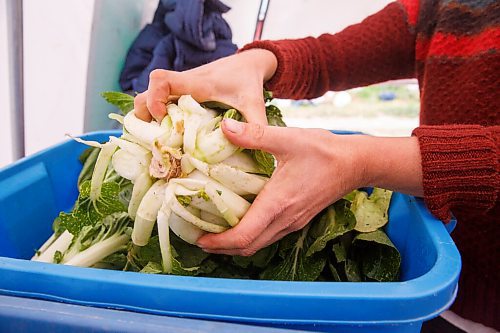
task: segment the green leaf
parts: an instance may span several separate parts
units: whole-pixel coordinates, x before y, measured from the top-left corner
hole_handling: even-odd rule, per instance
[[[237,266],[230,265],[224,266],[219,265],[218,267],[214,269],[212,273],[210,273],[210,277],[222,278],[239,279],[250,279],[250,276],[243,270]]]
[[[246,257],[240,256],[233,256],[232,258],[234,263],[242,268],[246,268],[251,265],[255,267],[262,268],[266,267],[277,252],[278,248],[278,241],[256,252],[254,255]]]
[[[355,190],[351,192],[344,196],[343,199],[348,201],[352,203],[352,202],[356,196],[356,195],[359,191],[357,190]]]
[[[267,106],[266,107],[266,115],[269,126],[273,126],[286,127],[286,125],[282,118],[282,114],[279,108],[273,105],[269,105]]]
[[[333,281],[337,282],[341,282],[342,280],[337,270],[333,264],[329,262],[328,265],[328,267],[333,277]]]
[[[349,202],[341,199],[332,205],[329,206],[322,214],[319,220],[313,223],[310,234],[315,240],[308,250],[306,256],[310,256],[319,251],[323,250],[329,241],[345,234],[353,229],[356,223],[354,216],[349,208]]]
[[[222,110],[222,111],[230,109],[232,109],[232,106],[230,106],[221,102],[213,101],[209,101],[201,103],[204,107],[217,110]]]
[[[182,206],[186,207],[190,205],[192,200],[191,196],[186,196],[180,195],[176,197],[178,198],[177,199]]]
[[[351,205],[351,209],[356,218],[356,223],[355,230],[362,232],[372,232],[385,225],[388,221],[388,211],[391,198],[392,192],[388,190],[378,188],[374,188],[372,193],[369,197],[364,191],[358,191]]]
[[[273,155],[267,152],[265,152],[261,150],[251,150],[251,154],[253,159],[254,159],[257,164],[259,169],[259,173],[264,174],[270,177],[271,176],[275,169],[275,159]]]
[[[88,225],[92,226],[98,221],[111,214],[118,212],[124,212],[127,210],[120,200],[119,196],[120,190],[120,186],[114,182],[107,182],[102,184],[101,195],[96,202],[92,202],[89,196],[90,194],[90,181],[84,181],[80,187],[80,194],[75,205],[75,208],[69,213],[62,212],[59,216],[60,222],[60,227],[66,228],[72,235],[77,235],[83,227]]]
[[[229,119],[233,119],[237,121],[243,121],[245,120],[241,113],[235,109],[233,108],[226,111],[223,116],[224,119],[229,118]]]
[[[150,238],[147,245],[141,247],[137,246],[133,246],[129,253],[129,257],[133,258],[133,260],[141,269],[146,266],[150,262],[155,262],[161,264],[162,260],[158,234]]]
[[[271,101],[273,99],[273,95],[272,91],[269,91],[264,89],[263,93],[264,99],[264,100],[266,103]]]
[[[277,263],[269,266],[260,274],[260,279],[271,280],[298,281],[313,281],[317,279],[323,270],[326,263],[326,255],[323,253],[319,253],[309,256],[305,255],[311,239],[307,237],[310,226],[310,224],[303,229],[297,232],[298,237],[290,249],[290,241],[296,236],[283,238],[283,248],[280,248],[280,255],[283,259]],[[280,240],[280,247],[282,242]]]
[[[381,282],[394,281],[398,280],[401,261],[400,253],[384,232],[381,230],[377,230],[369,233],[361,233],[354,238],[352,246],[353,255],[360,263],[361,271],[363,275],[370,279]]]
[[[152,274],[161,274],[163,270],[162,271],[162,266],[160,263],[154,262],[148,262],[146,266],[143,267],[140,271],[141,273]]]
[[[347,253],[345,248],[342,242],[337,242],[339,243],[334,243],[332,247],[332,250],[335,256],[337,264],[338,263],[340,263],[346,261],[347,257]]]
[[[197,195],[198,198],[201,198],[206,201],[210,201],[210,199],[208,195],[204,190],[200,190]]]
[[[55,251],[54,255],[53,262],[57,264],[61,263],[62,259],[63,259],[63,255],[62,252],[61,252],[57,250],[58,251]]]
[[[100,262],[97,264],[100,266],[104,266],[108,269],[119,270],[123,270],[127,263],[127,257],[125,253],[118,253],[118,252],[112,254],[105,258]]]
[[[65,227],[61,225],[61,220],[59,216],[55,218],[52,225],[52,228],[56,236],[58,236],[63,233],[66,229]]]
[[[123,93],[119,92],[115,92],[107,91],[109,92],[105,92],[101,93],[101,95],[107,102],[116,106],[125,115],[132,110],[133,110],[134,106],[134,97],[130,95]]]
[[[170,232],[170,239],[171,245],[175,250],[174,256],[176,260],[178,260],[182,267],[189,268],[193,267],[200,266],[205,259],[210,255],[206,252],[200,248],[194,245],[189,244],[181,239],[172,232]]]
[[[349,259],[345,261],[345,271],[347,279],[347,281],[352,282],[361,282],[362,280],[361,274],[360,270],[359,265],[356,261]]]

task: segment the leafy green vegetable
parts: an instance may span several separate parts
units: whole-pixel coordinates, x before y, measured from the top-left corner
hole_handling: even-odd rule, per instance
[[[162,267],[161,263],[153,262],[147,262],[149,263],[140,270],[141,273],[152,274],[161,274],[163,270]]]
[[[347,257],[347,252],[342,242],[338,242],[333,244],[332,250],[335,256],[336,262],[339,263],[346,261]]]
[[[275,159],[273,155],[267,152],[266,152],[259,150],[251,150],[252,158],[256,161],[259,168],[259,172],[266,175],[270,177],[274,171],[275,169]]]
[[[86,180],[80,187],[80,193],[74,208],[72,212],[68,213],[61,212],[59,216],[60,225],[74,235],[78,234],[84,226],[90,225],[91,226],[103,218],[115,212],[125,212],[126,208],[119,199],[120,187],[117,183],[111,182],[103,183],[100,197],[95,203],[90,200],[90,181]]]
[[[235,264],[243,268],[247,268],[251,265],[258,268],[265,268],[269,263],[275,255],[278,249],[278,242],[270,245],[258,251],[254,255],[247,257],[237,256],[233,256],[233,260]]]
[[[387,236],[382,230],[378,230],[368,233],[361,233],[354,238],[352,246],[353,248],[354,257],[357,258],[361,268],[362,273],[368,278],[381,282],[390,281],[396,281],[399,275],[399,271],[401,259],[399,252]]]
[[[125,115],[132,110],[133,110],[134,106],[134,97],[125,93],[108,91],[109,92],[105,92],[101,93],[101,95],[107,102],[116,106]]]
[[[361,274],[358,262],[350,259],[349,259],[344,262],[345,266],[345,270],[347,281],[352,282],[361,282],[362,280]]]
[[[357,192],[351,205],[351,209],[356,218],[356,223],[355,230],[362,232],[372,232],[385,225],[388,221],[388,211],[392,193],[391,191],[377,188],[375,188],[369,197],[365,192],[361,191]]]
[[[266,114],[267,120],[269,125],[272,126],[286,127],[286,125],[283,119],[281,112],[277,106],[273,105],[270,105],[266,106]]]
[[[328,267],[332,275],[333,279],[333,281],[337,282],[341,282],[342,280],[337,270],[333,264],[329,262],[328,265]]]
[[[260,275],[261,279],[272,280],[303,281],[313,281],[317,279],[321,273],[326,263],[326,255],[319,253],[309,256],[305,256],[311,241],[308,235],[310,224],[303,229],[284,238],[280,243],[279,254],[283,260],[276,264],[268,266]]]
[[[54,263],[61,263],[62,259],[63,259],[63,255],[62,252],[58,251],[57,250],[54,254]]]
[[[314,224],[311,229],[311,236],[315,238],[314,242],[309,248],[306,255],[309,256],[319,251],[323,250],[328,242],[352,230],[357,222],[349,208],[349,204],[346,200],[341,200],[328,207],[319,220],[319,222]]]
[[[177,200],[185,207],[189,206],[192,200],[193,199],[189,196],[187,196],[179,195],[178,197],[177,195]]]
[[[228,118],[231,119],[238,121],[244,121],[244,117],[242,116],[240,112],[233,108],[226,111],[223,116],[224,119]]]
[[[264,100],[266,103],[271,101],[273,99],[273,95],[272,91],[264,90],[263,92]]]
[[[175,249],[174,257],[179,261],[182,266],[187,268],[200,266],[205,259],[209,257],[209,253],[205,252],[198,247],[187,243],[182,240],[178,237],[172,232],[170,234],[171,247]]]

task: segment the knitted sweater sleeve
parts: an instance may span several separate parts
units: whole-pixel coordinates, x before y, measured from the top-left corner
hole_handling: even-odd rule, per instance
[[[500,187],[500,179],[499,175],[500,167],[499,159],[500,149],[500,126],[485,127],[477,125],[444,125],[440,126],[420,126],[412,133],[418,137],[421,152],[423,177],[424,197],[427,206],[436,217],[444,221],[449,221],[452,213],[456,213],[463,209],[474,212],[478,215],[482,215],[498,204]]]
[[[276,97],[298,99],[319,97],[329,90],[343,90],[389,80],[414,77],[415,39],[414,29],[408,22],[407,7],[399,2],[393,2],[377,13],[368,17],[360,23],[353,25],[334,35],[324,34],[317,38],[310,37],[296,40],[264,41],[259,41],[246,45],[240,52],[248,49],[257,48],[267,49],[275,54],[278,60],[278,67],[273,77],[266,84],[266,88],[272,91]]]

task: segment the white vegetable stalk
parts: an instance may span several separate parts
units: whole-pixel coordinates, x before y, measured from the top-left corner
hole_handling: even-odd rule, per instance
[[[169,223],[170,228],[176,235],[187,243],[195,245],[197,240],[206,233],[206,232],[192,224],[188,222],[173,212],[170,216]],[[189,207],[185,208],[189,210]],[[227,223],[225,227],[228,227]]]
[[[69,231],[65,230],[50,246],[37,257],[33,258],[34,261],[53,263],[54,261],[54,256],[57,251],[64,253],[69,247],[73,239],[73,235]]]
[[[172,255],[170,246],[169,227],[169,221],[171,214],[170,202],[164,201],[158,213],[157,220],[158,232],[162,261],[163,271],[166,273],[172,273]]]
[[[124,123],[124,116],[121,115],[116,113],[109,113],[108,116],[109,119],[114,120],[118,122],[123,125]]]
[[[237,194],[241,195],[252,194],[257,194],[260,192],[267,182],[268,178],[246,173],[237,169],[224,164],[217,164],[210,167],[209,176],[218,181],[232,190]]]
[[[173,104],[169,104],[167,107],[167,112],[170,117],[171,121],[172,131],[171,129],[170,135],[167,141],[166,140],[166,145],[173,148],[180,148],[183,142],[184,126],[184,117],[183,112],[177,105]]]
[[[134,112],[129,112],[124,118],[124,125],[125,129],[139,140],[149,146],[151,146],[156,138],[161,136],[167,131],[161,127],[158,123],[154,121],[150,122],[146,122],[141,120],[136,117]]]
[[[183,148],[184,152],[189,154],[193,154],[195,150],[196,146],[196,139],[198,132],[199,127],[202,125],[202,122],[205,117],[209,116],[208,112],[202,107],[189,95],[184,95],[179,98],[178,103],[179,108],[183,111],[184,115],[184,125]]]
[[[153,227],[164,198],[165,188],[165,181],[159,180],[154,183],[144,196],[138,208],[132,234],[132,240],[135,245],[142,246],[146,246],[150,238]]]
[[[83,267],[89,267],[94,265],[102,260],[108,256],[114,253],[129,242],[130,236],[124,234],[120,235],[114,235],[94,245],[72,257],[71,259],[64,263],[64,265],[67,265]]]
[[[103,144],[98,156],[94,169],[92,176],[91,183],[90,198],[94,203],[100,197],[102,184],[109,164],[113,154],[116,149],[116,145],[112,142],[108,142]]]
[[[217,192],[218,194],[220,191],[220,196],[224,202],[228,205],[239,219],[241,219],[247,211],[251,204],[240,196],[218,182],[207,176],[198,171],[193,171],[188,177],[192,179],[204,181],[208,184],[212,184]]]
[[[235,214],[233,210],[229,207],[218,192],[213,184],[208,183],[205,188],[206,193],[217,208],[224,218],[230,225],[234,227],[238,224],[240,220]]]
[[[138,144],[125,140],[111,136],[109,141],[115,144],[121,149],[126,151],[132,155],[144,166],[149,166],[151,158],[151,152]]]
[[[53,233],[46,242],[45,241],[42,245],[31,259],[32,260],[36,260],[39,256],[41,254],[54,242],[57,238],[55,233]]]
[[[171,208],[173,212],[186,221],[203,230],[209,232],[216,233],[220,233],[228,229],[227,228],[204,221],[190,212],[177,201],[179,200],[171,200]]]
[[[210,223],[211,223],[225,227],[230,227],[230,226],[224,218],[218,215],[213,214],[205,210],[201,210],[200,213],[200,218]],[[214,207],[216,209],[215,204]]]
[[[147,166],[143,165],[140,160],[126,150],[120,149],[113,154],[112,159],[112,165],[114,170],[122,177],[129,180],[134,181],[143,173],[148,171]]]
[[[260,171],[258,166],[256,162],[245,152],[237,151],[237,152],[225,159],[222,163],[242,171],[244,172],[258,174]]]
[[[222,131],[222,130],[219,126],[218,128],[208,133],[200,133],[197,138],[196,143],[196,151],[194,156],[205,161],[209,163],[218,163],[224,160],[235,153],[239,148],[231,143],[229,141],[225,136]]]
[[[132,193],[128,208],[128,213],[131,218],[135,219],[138,208],[144,196],[153,184],[153,182],[148,172],[145,171],[135,179]]]
[[[222,218],[222,214],[218,211],[217,207],[209,200],[204,200],[206,199],[196,196],[193,196],[189,205],[198,209],[202,212],[207,212],[211,214],[219,217]]]

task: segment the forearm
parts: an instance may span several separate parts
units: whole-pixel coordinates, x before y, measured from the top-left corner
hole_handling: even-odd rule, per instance
[[[358,153],[360,164],[364,168],[363,173],[361,186],[375,186],[416,196],[423,197],[422,175],[421,160],[418,139],[414,137],[395,138],[364,136],[352,136],[351,139],[356,147],[359,149]]]

